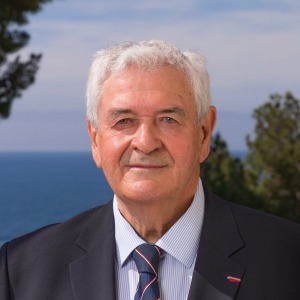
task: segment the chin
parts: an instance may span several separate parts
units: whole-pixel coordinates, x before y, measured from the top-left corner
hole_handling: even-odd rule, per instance
[[[119,194],[124,196],[122,197],[132,201],[143,202],[156,201],[160,199],[165,197],[168,193],[164,193],[165,187],[164,185],[162,188],[162,183],[155,183],[151,181],[144,181],[140,182],[136,182],[125,188],[123,189],[124,193]]]

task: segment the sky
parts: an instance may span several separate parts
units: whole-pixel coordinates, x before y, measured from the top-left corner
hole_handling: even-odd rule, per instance
[[[183,50],[196,50],[205,56],[211,81],[212,100],[218,111],[218,120],[216,128],[227,142],[230,150],[246,150],[245,138],[247,134],[253,135],[255,122],[252,116],[252,111],[268,100],[270,94],[292,92],[296,98],[300,99],[300,1],[296,0],[156,0],[54,0],[44,6],[40,13],[29,16],[29,24],[24,27],[32,36],[29,45],[21,51],[21,58],[26,59],[31,52],[44,53],[35,84],[25,91],[22,97],[15,100],[12,109],[11,118],[0,121],[0,151],[90,151],[90,145],[86,129],[85,110],[85,90],[89,67],[94,53],[103,48],[127,40],[161,39],[173,43]]]

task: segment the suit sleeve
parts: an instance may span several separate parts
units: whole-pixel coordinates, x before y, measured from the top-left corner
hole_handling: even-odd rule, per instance
[[[0,251],[0,299],[3,300],[8,300],[12,299],[10,296],[10,286],[8,273],[7,262],[7,246],[8,244],[7,243],[3,245]]]

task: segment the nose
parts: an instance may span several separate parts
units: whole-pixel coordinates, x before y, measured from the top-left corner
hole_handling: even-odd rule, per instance
[[[152,122],[147,122],[149,123],[143,123],[139,125],[136,131],[132,140],[132,145],[136,151],[137,149],[145,154],[148,154],[158,149],[162,146],[162,142],[160,138],[158,133],[158,129],[156,127]]]

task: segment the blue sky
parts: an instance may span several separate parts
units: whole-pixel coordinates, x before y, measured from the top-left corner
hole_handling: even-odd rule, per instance
[[[271,93],[284,93],[289,90],[299,99],[300,92],[300,0],[247,0],[243,1],[203,0],[132,0],[55,0],[45,6],[39,14],[30,16],[30,23],[25,27],[31,35],[30,44],[21,52],[24,59],[30,52],[43,53],[41,67],[35,84],[23,93],[23,97],[14,102],[11,118],[0,122],[0,151],[89,151],[90,147],[85,124],[85,88],[87,75],[92,56],[99,49],[124,40],[163,39],[178,45],[182,50],[191,49],[199,51],[206,57],[211,83],[213,103],[218,108],[218,122],[216,130],[220,132],[228,143],[231,150],[245,149],[245,136],[253,132],[254,122],[251,117],[253,109],[265,102]]]

